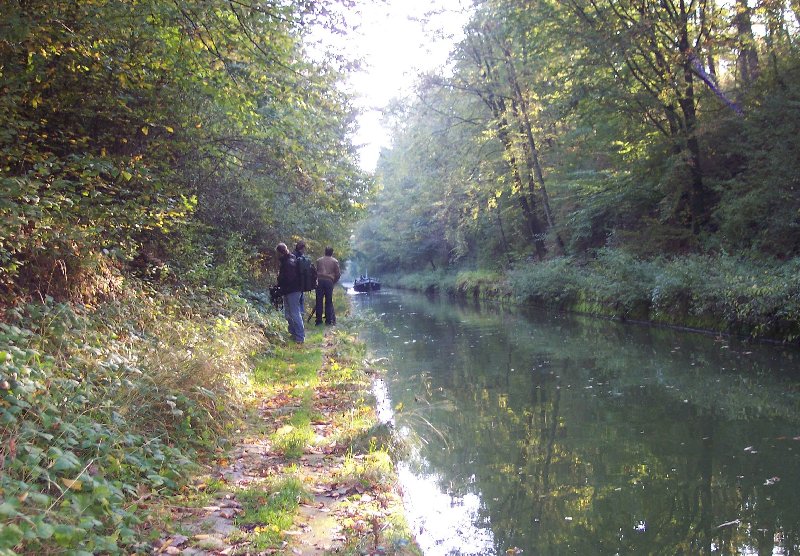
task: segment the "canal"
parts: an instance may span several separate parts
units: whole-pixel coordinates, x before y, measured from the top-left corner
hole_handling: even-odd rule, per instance
[[[492,304],[466,303],[391,290],[353,296],[356,312],[373,316],[378,323],[363,330],[371,357],[386,357],[387,374],[375,386],[386,415],[410,448],[398,467],[408,518],[425,555],[558,555],[697,554],[788,555],[800,552],[800,351],[777,346],[742,343],[726,338],[530,309],[524,312]]]

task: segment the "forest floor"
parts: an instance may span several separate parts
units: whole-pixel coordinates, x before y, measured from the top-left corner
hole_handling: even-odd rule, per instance
[[[353,337],[337,328],[311,329],[304,346],[282,347],[255,370],[253,406],[231,449],[219,454],[205,474],[196,478],[190,493],[159,509],[153,528],[161,533],[153,545],[155,554],[211,555],[276,554],[316,555],[335,554],[381,554],[410,555],[419,553],[405,523],[391,458],[386,427],[378,424],[370,390],[370,376],[377,372],[358,350]]]

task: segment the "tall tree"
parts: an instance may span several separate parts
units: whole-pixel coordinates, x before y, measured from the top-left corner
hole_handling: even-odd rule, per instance
[[[735,7],[735,22],[738,52],[737,63],[737,67],[738,77],[745,88],[758,78],[759,72],[759,63],[755,40],[753,33],[751,19],[751,9],[748,5],[747,0],[737,0]]]
[[[492,113],[495,132],[503,147],[513,185],[512,192],[516,194],[526,221],[531,241],[540,260],[544,258],[546,251],[544,240],[545,227],[541,222],[537,213],[536,198],[533,194],[531,184],[525,188],[522,177],[523,169],[515,151],[512,126],[508,118],[513,115],[508,106],[508,98],[501,87],[498,64],[492,45],[482,26],[474,26],[468,30],[464,45],[466,55],[474,65],[475,74],[480,77],[480,81],[475,88],[467,84],[466,88],[479,96]]]
[[[686,187],[679,192],[680,202],[677,206],[678,213],[686,208],[692,231],[697,234],[709,218],[707,192],[703,177],[703,157],[697,135],[697,102],[694,62],[703,58],[701,50],[707,43],[704,35],[709,33],[709,22],[700,20],[700,13],[708,13],[708,0],[688,3],[684,0],[644,1],[615,0],[597,1],[570,0],[569,7],[577,18],[575,35],[587,46],[588,64],[592,60],[611,69],[616,81],[616,91],[640,107],[639,116],[645,118],[672,142],[674,152],[682,157],[689,177]]]

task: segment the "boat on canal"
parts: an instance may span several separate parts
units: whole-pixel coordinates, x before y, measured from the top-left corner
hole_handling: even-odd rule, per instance
[[[357,292],[367,292],[376,291],[380,290],[381,286],[379,281],[371,277],[362,275],[354,281],[353,289]]]

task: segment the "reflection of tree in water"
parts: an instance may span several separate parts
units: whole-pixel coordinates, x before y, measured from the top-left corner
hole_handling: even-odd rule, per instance
[[[790,450],[798,426],[797,396],[780,381],[767,378],[770,350],[744,358],[709,338],[579,319],[525,320],[507,312],[415,305],[404,298],[405,310],[419,313],[407,321],[394,314],[404,365],[425,367],[411,391],[396,388],[392,395],[447,435],[446,445],[431,435],[423,456],[439,476],[442,489],[457,495],[473,491],[481,496],[483,520],[493,529],[498,554],[515,545],[535,554],[739,554],[746,546],[759,554],[771,554],[777,543],[789,554],[798,544],[798,511],[792,497],[800,485],[796,452]],[[758,444],[756,454],[743,451],[750,444]],[[773,476],[781,476],[778,484],[764,484]],[[419,316],[433,311],[432,318]]]

